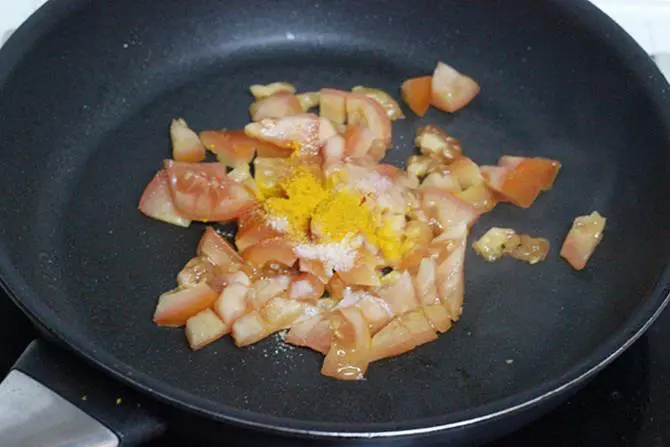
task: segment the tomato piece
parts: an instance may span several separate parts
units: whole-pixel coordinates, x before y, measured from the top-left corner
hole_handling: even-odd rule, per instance
[[[344,291],[347,287],[347,285],[340,277],[338,273],[334,273],[326,285],[326,290],[331,298],[338,300],[342,299],[344,295]]]
[[[344,124],[346,119],[346,103],[349,93],[349,92],[333,89],[323,88],[320,92],[320,115],[336,124]]]
[[[450,193],[436,188],[426,188],[421,190],[420,195],[422,208],[429,216],[433,216],[442,227],[445,230],[455,227],[462,223],[466,224],[470,228],[481,214],[470,204],[456,197]]]
[[[242,130],[236,130],[232,131],[207,131],[201,132],[200,137],[207,148],[221,158],[218,159],[223,163],[229,160],[233,161],[237,164],[230,166],[238,166],[244,162],[250,163],[255,151],[258,157],[275,158],[286,158],[290,156],[293,150],[289,148],[284,148],[263,140],[249,136]]]
[[[448,311],[444,305],[440,304],[435,304],[433,305],[427,305],[423,307],[424,313],[432,325],[438,332],[443,333],[448,331],[452,327],[452,322]]]
[[[208,221],[225,221],[237,218],[257,203],[252,193],[244,186],[228,178],[225,166],[219,163],[186,163],[169,160],[165,163],[169,181],[170,191],[176,208],[182,215],[193,220]]]
[[[302,315],[304,310],[307,305],[304,303],[282,297],[276,297],[272,299],[260,310],[260,314],[267,323],[271,332],[275,332],[284,329],[290,328],[293,322],[297,320]]]
[[[305,301],[315,301],[323,296],[325,289],[324,283],[316,276],[310,273],[302,273],[291,278],[288,291],[288,295],[290,299]]]
[[[197,250],[198,255],[207,259],[215,265],[224,266],[231,264],[243,264],[244,260],[231,244],[227,241],[212,227],[208,226],[205,231],[199,243]]]
[[[436,304],[440,302],[437,295],[436,280],[436,275],[437,265],[435,259],[431,257],[424,257],[419,263],[418,269],[416,275],[413,279],[413,282],[417,299],[422,305],[429,305]]]
[[[287,92],[279,92],[272,95],[256,101],[248,108],[253,121],[259,121],[263,119],[274,118],[279,118],[304,113],[299,100],[294,94]]]
[[[395,315],[400,315],[417,308],[420,304],[415,291],[412,279],[407,272],[402,272],[393,283],[380,289],[378,293],[381,298],[388,303]]]
[[[344,157],[346,153],[346,142],[344,137],[338,134],[334,135],[327,140],[324,146],[323,151],[324,158],[331,162],[341,161]]]
[[[253,209],[242,216],[238,222],[238,230],[235,237],[235,244],[238,250],[242,251],[251,246],[263,240],[283,236],[282,232],[272,227],[268,222],[266,213],[261,208]]]
[[[262,267],[269,262],[276,262],[290,267],[296,262],[297,256],[294,249],[294,245],[290,242],[282,238],[274,238],[261,241],[244,249],[241,254],[244,259],[252,265],[258,268]]]
[[[319,260],[299,258],[299,270],[302,272],[309,273],[313,275],[319,279],[323,284],[327,284],[330,279],[326,272],[324,264]]]
[[[300,154],[316,154],[326,139],[336,133],[330,124],[325,119],[321,119],[317,116],[312,114],[301,114],[277,119],[266,119],[259,122],[251,123],[245,126],[245,133],[250,136],[263,140],[287,149],[300,150]]]
[[[430,106],[431,100],[432,80],[432,76],[422,76],[405,80],[401,87],[401,96],[403,100],[416,115],[421,116],[425,115]]]
[[[383,143],[385,148],[390,146],[391,142],[391,122],[382,106],[376,101],[364,95],[350,93],[347,98],[346,105],[347,122],[351,125],[359,125],[367,128],[371,130],[375,137]]]
[[[472,186],[483,184],[484,180],[479,167],[474,161],[467,157],[461,156],[451,163],[446,168],[449,173],[457,179],[461,190],[464,190]]]
[[[361,263],[346,271],[338,271],[338,277],[343,281],[346,286],[362,286],[377,287],[381,285],[379,273],[374,266],[365,263]]]
[[[258,311],[253,311],[238,318],[232,325],[231,334],[237,346],[240,347],[246,346],[257,342],[270,335],[270,329],[267,324]]]
[[[192,287],[201,282],[210,282],[214,275],[214,265],[206,258],[198,256],[188,261],[187,263],[177,275],[177,282],[180,287]]]
[[[464,107],[468,104],[479,94],[480,88],[476,81],[469,77],[462,74],[450,66],[442,62],[438,62],[437,66],[433,74],[431,86],[431,101],[432,105],[443,111],[452,113],[457,111]]]
[[[372,338],[371,347],[371,361],[374,361],[389,357],[396,356],[409,351],[420,345],[428,343],[437,339],[436,330],[422,308],[419,308],[397,317],[381,330]]]
[[[560,254],[575,270],[582,270],[586,265],[603,236],[603,232],[606,224],[606,219],[596,211],[587,216],[580,216],[575,219],[561,249]]]
[[[491,211],[496,206],[498,199],[494,192],[485,184],[477,184],[479,185],[474,185],[462,191],[453,193],[455,196],[473,206],[478,212],[483,213]]]
[[[370,129],[356,125],[348,125],[344,134],[344,139],[346,140],[345,149],[345,155],[352,158],[358,158],[366,156],[377,140],[374,134]]]
[[[176,327],[183,326],[189,318],[210,307],[216,301],[218,294],[203,281],[195,286],[189,288],[167,292],[160,296],[154,313],[153,320],[157,325],[162,326]]]
[[[329,320],[322,315],[317,315],[304,320],[300,321],[293,325],[286,336],[285,341],[296,346],[302,346],[310,348],[325,355],[327,354],[330,348],[332,333]]]
[[[560,170],[561,164],[559,161],[542,158],[527,158],[503,156],[499,162],[500,165],[509,167],[512,163],[516,165],[513,170],[515,175],[533,179],[539,186],[542,191],[547,191],[551,189]]]
[[[217,155],[217,159],[226,166],[235,167],[242,165],[248,165],[255,155],[257,140],[248,136],[242,131],[222,131],[208,130],[200,133],[200,138],[206,147],[212,152]]]
[[[206,309],[187,320],[186,324],[185,333],[190,348],[195,351],[200,349],[209,344],[219,339],[229,332],[229,327],[223,323],[215,313],[210,309]]]
[[[188,125],[182,118],[177,118],[172,120],[170,128],[170,132],[173,150],[173,158],[178,161],[189,162],[198,162],[204,160],[206,153],[205,148],[198,136]]]
[[[449,253],[443,261],[438,265],[436,273],[436,282],[438,294],[443,304],[446,308],[452,321],[457,321],[462,313],[462,309],[464,294],[464,264],[467,233],[460,239],[441,241],[448,252]]]
[[[214,304],[213,309],[221,320],[229,327],[236,320],[252,309],[251,309],[247,300],[247,295],[249,288],[247,285],[239,283],[232,283],[225,287],[217,300]]]
[[[163,169],[157,172],[145,189],[140,199],[138,208],[142,213],[151,218],[182,227],[188,227],[191,221],[180,214],[175,207],[170,191],[168,173]]]
[[[362,380],[370,362],[370,350],[371,338],[367,320],[357,308],[346,308],[335,311],[331,317],[332,336],[331,345],[322,367],[321,374],[343,380]]]

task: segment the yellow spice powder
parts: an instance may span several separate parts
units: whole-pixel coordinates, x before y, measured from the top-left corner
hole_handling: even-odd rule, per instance
[[[333,193],[317,206],[312,217],[312,228],[324,242],[333,242],[340,241],[348,235],[362,233],[370,243],[376,244],[375,226],[373,216],[369,206],[365,203],[360,195],[345,190],[341,190]]]
[[[360,194],[344,189],[335,190],[335,186],[341,182],[340,178],[327,180],[328,188],[324,188],[320,178],[306,166],[298,165],[293,167],[288,175],[278,183],[286,197],[270,197],[263,202],[264,208],[269,215],[285,219],[288,223],[290,236],[303,240],[307,238],[311,227],[320,242],[339,242],[349,235],[361,234],[372,244],[377,245],[388,260],[393,262],[400,259],[404,251],[403,236],[379,218]]]
[[[306,237],[312,214],[317,205],[326,198],[328,194],[322,186],[320,180],[307,168],[303,166],[297,166],[280,182],[280,187],[285,193],[287,197],[270,197],[263,203],[265,211],[272,216],[284,218],[288,221],[290,234],[301,239]]]

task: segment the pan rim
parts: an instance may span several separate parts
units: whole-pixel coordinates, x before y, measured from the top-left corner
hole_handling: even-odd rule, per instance
[[[403,437],[431,434],[470,426],[494,420],[530,409],[540,402],[557,397],[591,378],[625,351],[650,327],[670,302],[670,264],[666,264],[659,274],[656,285],[625,323],[583,361],[569,369],[567,374],[517,394],[482,406],[461,411],[454,415],[473,413],[473,416],[450,421],[459,417],[436,416],[429,418],[393,423],[359,424],[360,430],[353,430],[344,423],[308,422],[242,410],[196,396],[153,379],[77,334],[66,325],[48,324],[58,320],[49,307],[32,290],[12,264],[5,250],[0,250],[0,285],[23,311],[33,317],[55,337],[84,359],[112,377],[145,393],[150,397],[202,416],[243,427],[289,435],[315,438],[378,438]],[[89,2],[85,0],[52,0],[45,5],[14,33],[0,53],[0,85],[32,44],[63,17]],[[609,44],[617,48],[619,52],[636,58],[644,66],[635,70],[648,93],[657,93],[669,86],[653,64],[632,39],[620,30],[618,26],[593,6],[584,1],[561,6],[566,10],[573,8],[583,14],[579,19],[590,24],[590,28],[608,34]],[[656,94],[650,99],[670,128],[670,112],[667,107],[667,95]]]

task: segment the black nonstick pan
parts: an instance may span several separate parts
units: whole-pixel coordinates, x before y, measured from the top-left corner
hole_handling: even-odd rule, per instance
[[[585,1],[291,1],[271,2],[192,0],[187,2],[51,0],[12,37],[0,54],[0,270],[3,286],[48,337],[107,375],[140,391],[150,401],[160,401],[216,425],[221,441],[229,425],[307,439],[473,441],[491,437],[549,409],[623,351],[649,326],[668,301],[670,245],[670,96],[667,83],[641,49],[621,29]],[[176,272],[191,257],[204,226],[179,229],[147,219],[135,209],[142,190],[169,151],[167,126],[171,118],[183,115],[194,129],[242,127],[248,120],[248,85],[288,79],[302,91],[370,85],[398,95],[402,80],[431,72],[437,60],[444,60],[479,81],[483,91],[466,109],[452,115],[432,110],[423,119],[412,115],[394,125],[394,144],[386,160],[397,165],[414,151],[411,137],[420,125],[433,122],[461,140],[465,152],[480,164],[492,164],[504,153],[560,159],[564,166],[553,190],[541,196],[529,211],[502,205],[475,224],[473,238],[496,224],[548,238],[553,246],[548,261],[532,267],[509,259],[489,265],[469,251],[466,262],[466,294],[463,318],[436,342],[371,366],[366,381],[343,383],[319,375],[320,355],[282,345],[275,337],[247,349],[237,349],[228,338],[194,354],[188,349],[181,330],[159,329],[150,321],[158,293],[172,287]],[[595,210],[609,218],[605,236],[586,270],[575,273],[557,254],[573,217]]]

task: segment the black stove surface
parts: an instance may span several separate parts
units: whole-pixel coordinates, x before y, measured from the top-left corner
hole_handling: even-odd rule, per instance
[[[568,446],[572,447],[581,446],[670,447],[670,310],[669,308],[640,340],[575,396],[548,415],[515,433],[490,444],[489,447],[541,446],[546,447]],[[2,321],[0,335],[5,344],[0,351],[0,371],[4,375],[35,335],[30,323],[4,294],[0,291],[0,314]],[[187,447],[192,444],[169,433],[163,438],[149,444],[145,447]],[[242,440],[226,439],[225,444],[231,446],[242,444]],[[268,438],[264,445],[272,446],[272,439]]]

